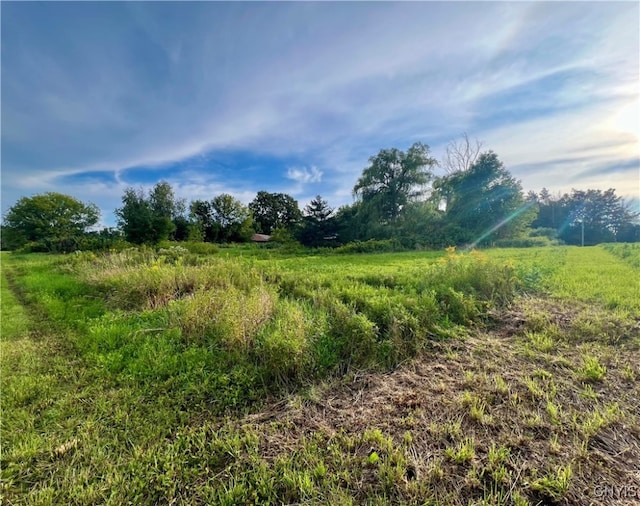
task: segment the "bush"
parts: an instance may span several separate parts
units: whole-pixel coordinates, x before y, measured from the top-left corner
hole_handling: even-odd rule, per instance
[[[640,243],[608,243],[601,246],[608,252],[616,256],[624,261],[629,265],[635,268],[640,268]]]
[[[191,254],[184,247],[170,245],[157,251],[144,247],[103,255],[84,253],[71,256],[63,261],[69,270],[80,274],[86,282],[102,292],[113,309],[140,310],[164,315],[165,321],[156,327],[177,332],[170,337],[186,349],[199,348],[216,357],[227,356],[231,362],[254,368],[265,388],[298,383],[331,374],[342,374],[354,368],[390,368],[420,352],[432,338],[444,338],[460,332],[461,326],[479,321],[488,308],[507,303],[521,290],[534,290],[540,281],[539,272],[492,260],[482,253],[458,254],[453,247],[435,263],[406,264],[402,270],[381,271],[368,265],[344,275],[322,270],[283,270],[279,263],[261,263],[217,256],[202,259],[202,265],[185,264]]]
[[[220,249],[218,245],[213,243],[198,241],[186,241],[182,242],[166,241],[162,241],[159,245],[159,251],[178,247],[183,249],[192,254],[203,255],[210,255],[217,254]]]
[[[355,241],[336,248],[333,251],[339,254],[366,253],[399,251],[404,249],[398,241],[393,239],[379,240],[370,239],[366,241]]]
[[[326,313],[329,328],[328,333],[331,337],[330,342],[319,343],[325,347],[322,353],[335,356],[337,372],[344,373],[353,366],[360,368],[370,366],[374,363],[375,348],[378,332],[376,325],[363,314],[359,313],[339,300],[328,290],[319,290],[316,294],[314,300],[315,307]]]
[[[549,239],[557,239],[558,237],[557,229],[548,227],[541,227],[537,228],[529,230],[529,237],[545,237]]]
[[[443,300],[447,303],[457,299],[462,306],[467,306],[463,299],[470,296],[476,300],[477,308],[472,313],[482,310],[487,306],[508,303],[517,293],[525,288],[525,282],[523,278],[527,275],[527,271],[517,268],[509,262],[501,263],[490,259],[481,252],[473,251],[469,254],[459,254],[455,252],[455,248],[447,248],[447,255],[439,260],[431,269],[427,276],[414,276],[415,287],[420,290],[433,290],[437,300]],[[534,290],[533,281],[527,280],[527,286],[528,290]],[[469,311],[463,310],[463,314],[470,315]]]
[[[42,242],[38,241],[33,241],[25,244],[21,247],[15,250],[18,253],[38,253],[49,252],[48,246]]]
[[[545,236],[531,236],[527,237],[523,237],[506,239],[502,239],[495,241],[494,246],[497,247],[510,248],[508,247],[518,248],[541,247],[557,245],[560,243],[556,240],[552,240]]]

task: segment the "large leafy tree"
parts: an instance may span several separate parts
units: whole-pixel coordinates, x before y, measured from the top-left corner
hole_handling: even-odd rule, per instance
[[[49,192],[44,194],[21,198],[9,209],[4,218],[3,232],[6,236],[3,241],[6,245],[12,248],[21,247],[30,242],[40,243],[43,249],[53,250],[58,249],[66,250],[71,249],[75,241],[81,236],[86,233],[87,229],[97,224],[100,214],[98,207],[94,204],[86,204],[70,196],[54,192]]]
[[[213,222],[216,224],[220,232],[220,238],[224,241],[243,241],[248,239],[252,233],[252,220],[251,213],[248,208],[230,194],[221,194],[212,199],[210,208]]]
[[[393,231],[392,237],[408,248],[423,247],[439,248],[451,245],[447,241],[444,235],[442,223],[442,217],[435,206],[430,202],[420,202],[410,202],[404,210]]]
[[[271,193],[264,191],[259,191],[255,199],[248,206],[252,213],[255,227],[257,232],[267,234],[271,234],[276,228],[285,229],[291,231],[295,229],[301,221],[302,215],[296,200],[289,195],[281,193]]]
[[[183,217],[185,210],[185,205],[183,200],[176,198],[172,186],[167,182],[161,181],[154,186],[149,194],[149,202],[152,213],[153,225],[153,229],[159,240],[165,239],[171,236],[176,230],[176,221]]]
[[[250,210],[238,200],[228,194],[222,194],[215,197],[210,201],[197,200],[190,203],[190,214],[195,226],[199,231],[199,235],[206,241],[210,242],[217,241],[233,241],[240,242],[248,240],[253,232],[252,226],[253,222]]]
[[[444,206],[448,232],[454,242],[486,242],[499,238],[513,237],[524,231],[533,220],[535,211],[531,203],[525,202],[520,182],[512,176],[494,152],[489,151],[481,154],[467,170],[457,171],[436,180],[434,184],[434,197]]]
[[[374,236],[369,234],[368,225],[370,222],[366,221],[362,209],[362,201],[357,201],[349,205],[344,205],[339,207],[334,214],[334,220],[337,232],[339,243],[346,243],[359,240],[369,239]]]
[[[537,196],[535,194],[535,200],[538,206],[538,213],[531,226],[534,228],[545,228],[558,230],[560,227],[567,219],[569,210],[562,202],[560,193],[555,197],[544,187]]]
[[[123,232],[127,241],[137,244],[155,244],[170,237],[176,228],[174,221],[184,213],[184,202],[176,199],[171,185],[166,182],[158,182],[147,195],[142,189],[137,190],[130,188],[126,189],[122,198],[123,206],[115,211],[119,225]]]
[[[429,147],[421,143],[415,143],[405,152],[395,148],[382,150],[376,155],[369,159],[370,164],[363,172],[353,189],[354,195],[360,199],[369,213],[371,219],[377,219],[384,224],[392,224],[398,219],[404,207],[411,201],[424,194],[426,186],[432,178],[432,170],[437,164],[436,160],[430,156]]]
[[[189,216],[193,221],[195,229],[196,228],[201,239],[207,242],[212,242],[217,239],[219,232],[218,228],[214,222],[213,213],[211,202],[203,200],[195,200],[190,203],[189,210]]]
[[[153,221],[151,207],[144,191],[140,189],[127,188],[122,198],[122,207],[115,210],[115,214],[117,217],[118,225],[123,232],[126,240],[129,242],[137,244],[154,243],[159,240],[153,228]]]

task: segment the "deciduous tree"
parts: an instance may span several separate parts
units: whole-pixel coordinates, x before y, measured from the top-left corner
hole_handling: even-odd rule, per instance
[[[230,194],[222,194],[213,198],[211,202],[211,213],[213,221],[218,225],[220,232],[220,238],[224,241],[243,241],[248,239],[252,232],[252,221],[251,213],[248,208]]]
[[[93,203],[86,204],[70,196],[54,192],[49,192],[44,194],[21,198],[9,209],[4,218],[3,230],[3,243],[12,248],[19,248],[30,242],[39,242],[44,250],[66,250],[73,249],[74,241],[85,233],[91,227],[97,224],[100,214],[98,207]]]
[[[464,133],[461,140],[455,140],[449,143],[445,150],[445,154],[442,161],[442,166],[446,174],[450,174],[467,171],[477,160],[482,148],[482,142],[476,139],[472,142],[466,133]]]
[[[203,200],[195,200],[190,203],[189,210],[189,215],[194,225],[191,225],[197,229],[199,238],[207,242],[212,242],[217,239],[219,231],[215,224],[213,217],[213,212],[211,202]],[[195,235],[193,231],[191,235]]]
[[[248,205],[253,215],[254,224],[257,232],[265,234],[270,234],[275,228],[283,228],[291,231],[299,224],[302,217],[297,201],[289,195],[281,193],[271,193],[264,191],[259,191],[255,199]]]
[[[171,185],[166,182],[158,182],[147,196],[143,189],[135,190],[131,188],[126,189],[122,198],[123,206],[115,211],[119,225],[123,232],[127,241],[137,244],[155,244],[162,240],[166,240],[175,229],[174,219],[184,214],[184,202],[176,199]]]
[[[626,228],[637,217],[637,213],[632,212],[621,197],[616,195],[614,189],[610,188],[606,191],[590,189],[585,191],[572,189],[571,194],[563,196],[563,204],[567,211],[567,220],[559,235],[564,241],[573,244],[581,244],[584,237],[584,244],[593,244],[616,241],[621,230]]]
[[[527,228],[534,218],[534,211],[531,203],[525,202],[520,182],[515,179],[504,166],[495,153],[490,151],[480,155],[474,164],[465,171],[458,171],[438,179],[434,184],[434,199],[444,202],[445,208],[445,219],[449,228],[456,230],[456,242],[486,242],[493,239],[511,237],[517,235]]]
[[[407,203],[424,194],[425,187],[432,177],[432,168],[437,165],[437,161],[429,155],[429,147],[421,143],[415,143],[408,149],[406,153],[395,148],[382,150],[376,155],[369,159],[370,165],[365,169],[354,187],[353,194],[359,198],[370,212],[372,218],[377,216],[382,223],[390,224],[396,221]]]

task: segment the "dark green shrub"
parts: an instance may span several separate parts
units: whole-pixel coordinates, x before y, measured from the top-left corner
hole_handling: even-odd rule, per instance
[[[340,254],[364,253],[387,252],[399,251],[403,249],[401,243],[394,239],[378,240],[371,239],[366,241],[357,241],[351,242],[339,247],[335,248],[333,252]]]
[[[545,236],[532,236],[528,237],[522,237],[518,238],[502,239],[495,241],[494,246],[507,248],[508,247],[519,248],[538,247],[542,247],[555,245],[559,244],[557,240],[552,240]]]
[[[529,237],[546,237],[549,239],[557,239],[558,236],[557,229],[548,227],[541,227],[537,228],[529,230]]]

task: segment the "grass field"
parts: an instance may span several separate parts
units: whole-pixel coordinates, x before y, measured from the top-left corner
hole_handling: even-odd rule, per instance
[[[85,253],[63,256],[2,254],[2,504],[531,504],[636,504],[640,499],[640,387],[640,248],[632,244],[583,248],[569,247],[348,255],[284,254],[274,250],[219,248],[206,255],[175,248],[130,250],[104,255]]]

